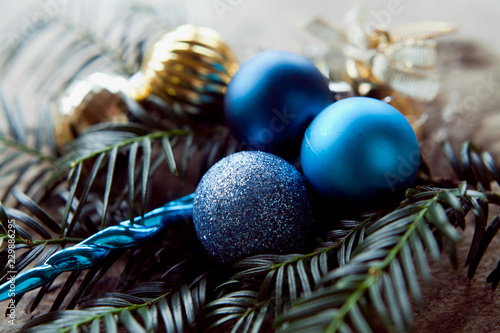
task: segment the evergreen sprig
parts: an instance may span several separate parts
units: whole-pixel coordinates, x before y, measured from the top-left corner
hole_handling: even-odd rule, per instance
[[[445,236],[450,255],[454,254],[455,243],[461,238],[447,218],[446,208],[450,208],[454,214],[462,214],[462,206],[471,198],[484,197],[481,193],[463,192],[459,190],[426,189],[412,193],[396,210],[367,225],[361,242],[352,251],[339,251],[339,255],[343,256],[345,264],[327,273],[319,282],[314,292],[294,303],[291,309],[277,318],[276,325],[288,332],[303,331],[347,332],[351,330],[349,323],[358,331],[369,332],[374,330],[375,323],[371,315],[370,306],[374,307],[380,319],[389,327],[393,326],[398,331],[407,331],[413,326],[412,309],[409,294],[421,305],[421,294],[417,277],[419,273],[427,283],[430,279],[426,250],[436,262],[441,258],[440,250],[431,228],[433,227]]]
[[[499,194],[491,192],[491,183],[495,182],[500,185],[500,170],[496,164],[494,158],[487,152],[482,152],[477,146],[467,141],[460,146],[458,158],[448,141],[442,142],[442,149],[446,157],[458,178],[470,182],[474,188],[484,192],[487,200],[472,201],[469,208],[475,210],[475,231],[465,265],[469,266],[468,277],[472,279],[490,243],[495,237],[500,229],[500,218],[497,216],[488,226],[488,220],[489,204],[500,205]],[[500,260],[497,268],[491,272],[486,281],[492,284],[492,289],[495,290],[500,282]]]
[[[254,302],[250,303],[249,298],[239,298],[237,303],[234,296],[239,292],[231,292],[207,305],[208,317],[220,316],[216,324],[236,318],[235,309],[250,311],[265,302],[271,302],[276,317],[275,326],[281,331],[315,331],[319,332],[350,331],[350,325],[363,332],[373,330],[376,323],[371,318],[370,306],[374,306],[381,320],[389,326],[394,325],[397,331],[405,331],[412,327],[412,308],[408,292],[421,305],[421,293],[417,278],[420,273],[426,282],[430,282],[430,269],[425,252],[427,251],[436,262],[441,258],[440,247],[435,237],[436,233],[444,236],[454,263],[454,245],[460,238],[448,216],[458,216],[464,218],[464,208],[471,200],[486,199],[485,194],[475,191],[467,190],[464,182],[456,189],[421,188],[409,191],[408,196],[396,209],[378,218],[370,217],[351,230],[344,238],[330,246],[305,255],[277,256],[259,256],[243,260],[235,266],[244,269],[232,277],[231,281],[239,281],[246,289],[240,292],[254,293]],[[250,323],[256,317],[246,318],[246,327],[253,327]]]
[[[53,130],[53,114],[59,107],[58,102],[65,89],[74,81],[96,71],[111,72],[128,76],[134,74],[138,69],[146,51],[159,36],[177,23],[174,13],[166,20],[159,17],[157,11],[147,6],[129,3],[125,5],[117,1],[104,3],[92,0],[87,2],[73,2],[57,5],[43,23],[38,22],[16,37],[10,36],[10,42],[0,45],[0,71],[2,78],[0,85],[0,99],[2,111],[7,126],[0,128],[0,182],[2,189],[0,200],[6,202],[12,189],[19,189],[38,201],[45,199],[46,191],[57,187],[58,176],[63,176],[67,166],[63,162],[74,162],[71,155],[63,159],[57,159]],[[149,126],[145,129],[155,129],[163,123],[150,117],[131,101],[126,101],[135,117]],[[12,27],[17,22],[24,22],[41,8],[33,7],[12,18]],[[33,110],[31,105],[25,105],[26,95],[36,101],[37,109]],[[37,117],[34,132],[26,121],[34,116],[35,110]],[[23,67],[16,65],[17,59],[23,59]],[[14,85],[17,89],[12,92],[8,89]]]
[[[184,284],[176,289],[170,290],[158,297],[152,298],[138,297],[126,294],[114,293],[101,294],[98,298],[84,300],[81,304],[79,310],[68,310],[53,312],[40,316],[24,325],[21,330],[25,332],[61,332],[72,332],[87,327],[92,332],[97,332],[101,326],[108,332],[118,332],[119,327],[123,327],[132,332],[156,332],[160,331],[181,332],[188,330],[194,330],[197,326],[200,313],[205,304],[206,294],[206,280],[203,278],[191,286]],[[156,292],[155,285],[140,286],[149,292]],[[157,289],[163,290],[165,286],[161,286]]]
[[[273,308],[273,304],[274,298],[260,300],[257,292],[248,290],[242,290],[233,292],[211,302],[205,310],[210,312],[205,316],[210,319],[210,317],[220,317],[210,325],[207,329],[218,329],[227,322],[232,321],[235,323],[230,327],[232,332],[236,332],[240,331],[256,333],[260,331],[263,326],[265,318]]]
[[[38,127],[33,136],[29,134],[28,126],[22,114],[19,104],[15,103],[14,107],[9,107],[3,92],[0,87],[1,112],[6,120],[7,132],[0,128],[0,182],[2,188],[0,192],[0,201],[5,202],[10,196],[11,192],[15,189],[22,188],[23,192],[27,193],[38,198],[40,193],[43,193],[44,187],[41,185],[46,182],[52,169],[53,164],[56,159],[55,150],[49,138],[52,134],[50,128],[50,135],[46,135],[48,130],[43,122]]]

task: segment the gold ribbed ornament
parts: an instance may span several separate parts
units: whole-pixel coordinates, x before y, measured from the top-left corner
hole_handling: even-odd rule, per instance
[[[139,83],[132,84],[136,86],[132,91],[132,97],[139,101],[145,100],[152,95],[156,95],[165,101],[176,116],[190,120],[216,121],[222,119],[223,113],[222,106],[224,94],[228,83],[238,68],[234,55],[227,45],[222,40],[220,34],[212,29],[190,25],[183,25],[164,35],[153,47],[150,53],[145,57],[139,73]]]
[[[121,77],[98,72],[75,82],[69,86],[60,99],[59,107],[55,110],[54,119],[54,131],[57,146],[60,152],[64,152],[64,148],[65,144],[73,140],[89,127],[93,125],[105,122],[109,122],[124,123],[128,122],[128,113],[123,96],[126,92],[128,83],[127,80]]]

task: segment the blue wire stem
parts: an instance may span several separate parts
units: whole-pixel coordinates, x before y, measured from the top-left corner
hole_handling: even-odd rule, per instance
[[[164,228],[183,221],[192,218],[194,193],[184,197],[170,202],[163,206],[134,219],[133,225],[129,220],[121,222],[117,225],[108,227],[98,232],[76,245],[57,251],[48,258],[39,266],[30,269],[16,276],[9,277],[9,280],[0,286],[0,301],[8,299],[39,287],[51,281],[63,272],[89,268],[104,259],[112,250],[134,246],[152,237]]]

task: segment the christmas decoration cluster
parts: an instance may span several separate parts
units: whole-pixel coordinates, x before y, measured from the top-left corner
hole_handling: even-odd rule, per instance
[[[264,50],[240,65],[220,34],[212,29],[186,24],[165,33],[142,58],[139,71],[129,77],[99,72],[73,82],[59,97],[53,123],[58,162],[68,165],[66,177],[71,187],[60,195],[66,202],[65,224],[60,225],[24,194],[13,191],[15,197],[64,240],[43,255],[35,266],[27,268],[29,261],[13,279],[0,278],[0,301],[10,299],[13,283],[19,295],[42,286],[41,298],[56,278],[65,272],[73,272],[63,290],[67,293],[85,268],[92,272],[82,283],[86,287],[109,269],[120,250],[151,244],[151,252],[130,256],[122,281],[130,281],[143,263],[149,268],[163,264],[167,246],[183,247],[183,236],[192,235],[196,244],[184,252],[200,252],[205,272],[174,290],[165,280],[181,277],[188,259],[173,260],[165,274],[152,273],[145,288],[126,285],[123,300],[117,293],[105,294],[96,301],[87,296],[89,290],[78,290],[70,310],[82,296],[81,311],[100,311],[100,305],[115,309],[126,303],[126,313],[102,315],[91,323],[93,332],[104,322],[110,332],[119,320],[130,330],[141,326],[130,311],[139,312],[148,331],[185,331],[184,322],[192,329],[226,330],[225,324],[237,319],[232,331],[258,331],[272,311],[275,327],[292,332],[316,328],[331,331],[370,331],[373,326],[362,313],[369,308],[363,295],[367,293],[380,317],[387,321],[399,331],[411,328],[412,313],[407,288],[419,304],[421,298],[415,271],[418,267],[427,282],[428,263],[424,248],[437,260],[443,247],[452,252],[460,237],[454,227],[462,225],[469,210],[482,219],[487,200],[499,200],[480,189],[490,190],[484,178],[500,180],[500,173],[489,156],[471,145],[465,145],[458,159],[448,145],[442,145],[458,176],[480,188],[471,190],[465,181],[451,190],[423,183],[420,173],[431,179],[420,152],[419,141],[422,134],[422,102],[432,101],[438,94],[438,79],[429,73],[437,61],[434,38],[453,33],[456,27],[443,23],[412,24],[390,31],[380,28],[367,33],[360,10],[348,12],[344,31],[316,18],[306,28],[343,54],[342,77],[329,77],[308,57],[283,50]],[[227,136],[235,142],[203,147],[214,160],[200,175],[193,192],[148,212],[145,203],[152,190],[147,187],[151,170],[167,166],[173,174],[178,174],[173,146],[180,135],[187,136],[182,163],[188,165],[194,133]],[[95,205],[103,210],[101,228],[90,219],[78,232],[92,234],[75,242],[72,232],[81,214],[92,210],[82,205],[94,184],[103,183],[104,200]],[[93,150],[86,156],[73,158],[75,143],[83,137],[94,141],[98,134],[110,135],[123,129],[133,129],[120,142]],[[469,261],[472,276],[493,235],[500,229],[497,222],[475,239]],[[111,196],[121,197],[123,203],[128,195],[129,217],[117,214],[122,222],[107,225],[109,210],[124,211],[123,205],[108,206]],[[0,202],[0,221],[4,230],[9,213],[23,219],[26,214],[4,208]],[[36,221],[26,219],[29,227],[47,239],[51,237]],[[150,133],[144,123],[165,125],[168,130]],[[209,327],[195,325],[200,316],[216,318]],[[29,247],[34,244],[20,228],[18,241]],[[139,306],[141,290],[158,298],[147,298],[144,309]],[[157,147],[165,154],[164,160],[151,158]],[[159,310],[166,327],[154,327],[158,316]],[[112,188],[115,180],[125,183],[125,190]],[[208,278],[215,270],[220,274],[212,286]],[[493,271],[491,280],[498,285],[500,274]],[[83,188],[78,187],[80,177],[89,180]],[[139,195],[143,203],[139,209],[133,205]],[[161,143],[156,147],[150,142],[159,138]],[[141,178],[141,192],[134,185]],[[126,173],[120,165],[128,160]],[[209,291],[212,302],[205,303]],[[320,233],[329,239],[319,241]]]
[[[151,94],[161,98],[172,108],[180,107],[187,117],[198,117],[197,122],[220,120],[220,112],[224,112],[226,122],[234,135],[251,150],[268,152],[274,155],[250,154],[238,158],[230,156],[214,166],[203,179],[196,192],[194,222],[199,238],[209,253],[221,262],[231,264],[251,255],[267,253],[286,253],[298,251],[312,224],[312,205],[307,188],[297,169],[274,154],[291,161],[299,157],[301,167],[313,196],[318,195],[323,199],[350,204],[360,200],[368,204],[383,202],[397,192],[411,185],[416,175],[419,164],[419,148],[415,133],[401,112],[382,101],[367,97],[351,97],[333,103],[336,92],[330,90],[329,82],[310,60],[300,55],[285,51],[271,50],[260,53],[246,62],[235,72],[237,66],[232,53],[217,33],[207,28],[183,26],[168,33],[157,42],[142,64],[141,83],[128,92],[126,84],[101,73],[93,74],[89,79],[71,87],[61,103],[65,107],[60,112],[73,120],[55,126],[61,131],[59,142],[75,137],[86,126],[104,121],[119,121],[126,117],[126,104],[120,97],[130,93],[137,101],[145,101]],[[403,164],[411,167],[403,171]]]

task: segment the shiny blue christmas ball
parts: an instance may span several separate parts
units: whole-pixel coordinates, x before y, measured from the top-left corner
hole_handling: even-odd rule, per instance
[[[327,81],[311,61],[300,55],[285,51],[272,50],[263,52],[255,56],[242,65],[229,84],[225,96],[224,105],[226,120],[233,134],[251,150],[259,150],[273,153],[283,157],[294,157],[299,154],[300,146],[305,130],[315,116],[333,101]]]
[[[300,250],[313,220],[310,196],[305,181],[296,168],[283,159],[268,153],[257,151],[248,151],[233,154],[223,159],[210,168],[202,178],[195,192],[193,208],[193,222],[199,239],[209,255],[221,263],[231,265],[248,256],[260,254],[282,254]]]
[[[398,110],[386,103],[376,99],[364,97],[353,97],[341,100],[330,105],[315,118],[306,131],[301,147],[301,163],[304,176],[313,189],[325,199],[344,203],[377,202],[383,201],[399,190],[409,187],[415,179],[420,161],[419,145],[414,131],[408,121]]]

